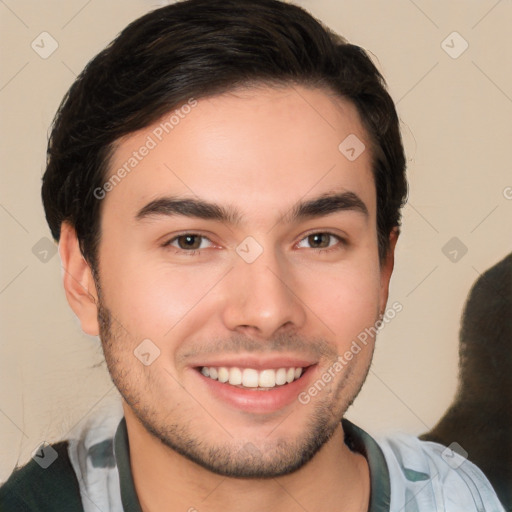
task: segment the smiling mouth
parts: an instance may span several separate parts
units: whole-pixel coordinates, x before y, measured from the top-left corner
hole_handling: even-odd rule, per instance
[[[268,369],[258,370],[251,368],[229,367],[210,367],[205,366],[196,368],[203,376],[230,385],[234,387],[259,391],[266,391],[285,386],[301,378],[304,372],[308,368],[298,367],[283,367],[275,369]]]

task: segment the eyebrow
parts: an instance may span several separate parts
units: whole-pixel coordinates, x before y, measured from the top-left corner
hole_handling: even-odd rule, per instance
[[[135,218],[141,220],[151,217],[160,216],[170,217],[175,216],[181,216],[216,221],[233,225],[241,224],[242,216],[234,207],[226,207],[199,199],[174,197],[163,197],[151,201],[139,210]],[[310,200],[297,202],[289,211],[279,217],[278,222],[290,223],[323,216],[343,211],[353,211],[369,217],[368,210],[364,202],[353,192],[326,194]]]

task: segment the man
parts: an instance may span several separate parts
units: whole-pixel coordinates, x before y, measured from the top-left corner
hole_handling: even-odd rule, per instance
[[[85,333],[100,336],[109,371],[123,398],[122,409],[94,419],[74,437],[52,448],[58,457],[44,470],[35,462],[14,473],[2,489],[2,507],[7,510],[263,511],[503,510],[488,481],[478,468],[456,454],[443,455],[445,447],[404,436],[379,443],[343,417],[364,383],[371,362],[376,329],[384,315],[406,187],[405,162],[396,112],[380,75],[363,50],[331,33],[300,8],[273,0],[222,1],[192,0],[162,8],[137,20],[89,64],[71,88],[57,114],[49,144],[43,196],[47,218],[63,259],[65,294]]]

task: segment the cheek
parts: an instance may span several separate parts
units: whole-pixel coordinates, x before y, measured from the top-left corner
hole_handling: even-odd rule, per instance
[[[380,281],[378,272],[371,266],[346,265],[348,266],[339,266],[329,271],[312,273],[301,277],[302,299],[307,307],[314,313],[320,322],[324,323],[328,328],[327,336],[338,344],[340,352],[346,346],[368,327],[373,325],[378,317]]]
[[[112,257],[104,259],[104,289],[107,305],[133,338],[161,340],[172,338],[173,330],[181,327],[184,319],[196,316],[201,310],[201,303],[222,276],[223,269],[211,266],[200,268],[189,265],[173,266],[161,261],[149,261],[149,258],[142,256],[132,256],[117,261]]]

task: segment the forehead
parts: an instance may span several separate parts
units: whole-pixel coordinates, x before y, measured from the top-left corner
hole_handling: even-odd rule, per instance
[[[171,111],[154,124],[119,141],[111,161],[108,192],[104,200],[104,209],[113,208],[131,216],[148,202],[166,195],[196,197],[221,204],[235,205],[243,213],[270,217],[277,205],[336,191],[351,191],[362,197],[371,215],[375,207],[375,192],[371,166],[370,141],[354,105],[321,89],[290,86],[281,88],[260,87],[240,90],[216,96],[190,101],[184,106]]]

